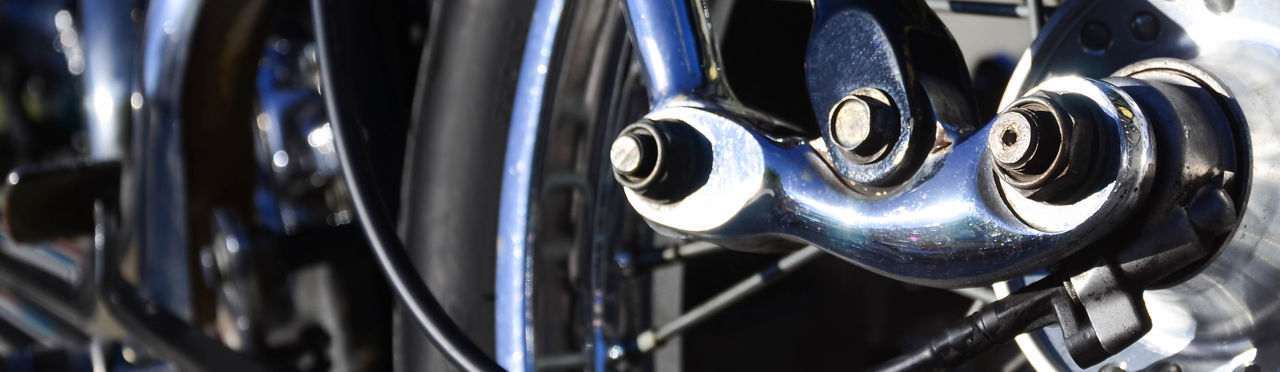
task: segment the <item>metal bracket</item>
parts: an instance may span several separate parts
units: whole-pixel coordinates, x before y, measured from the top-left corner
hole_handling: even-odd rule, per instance
[[[862,164],[847,158],[833,140],[829,124],[819,123],[826,146],[818,151],[839,176],[861,186],[884,188],[898,186],[923,165],[926,157],[933,149],[938,125],[945,125],[961,135],[971,133],[979,123],[968,72],[958,46],[936,14],[922,1],[819,0],[814,2],[815,18],[805,61],[807,87],[815,117],[822,121],[844,96],[860,89],[871,88],[884,92],[897,109],[900,127],[895,143],[883,161]]]

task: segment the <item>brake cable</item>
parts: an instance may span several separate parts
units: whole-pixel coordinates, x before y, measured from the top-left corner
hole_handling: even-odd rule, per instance
[[[1063,306],[1067,296],[1065,288],[1053,280],[1042,280],[1008,296],[988,304],[961,320],[955,322],[936,333],[919,348],[870,369],[870,371],[917,371],[941,369],[954,367],[1011,340],[1017,335],[1039,329],[1058,322],[1054,306]]]
[[[354,124],[359,121],[350,110],[345,110],[337,104],[346,98],[350,81],[332,73],[336,68],[333,56],[335,38],[332,17],[326,6],[334,0],[312,0],[312,12],[319,52],[321,81],[325,103],[336,144],[338,158],[343,169],[357,219],[362,227],[377,261],[398,299],[433,344],[441,350],[456,365],[465,371],[502,371],[501,367],[465,334],[443,309],[414,267],[392,225],[387,209],[379,196],[371,172],[368,150],[363,142],[360,128]]]

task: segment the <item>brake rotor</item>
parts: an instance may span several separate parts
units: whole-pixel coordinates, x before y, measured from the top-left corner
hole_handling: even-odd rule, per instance
[[[1143,294],[1154,327],[1144,338],[1090,370],[1112,367],[1135,370],[1157,367],[1175,370],[1232,370],[1253,365],[1272,370],[1280,365],[1280,298],[1274,294],[1280,291],[1280,238],[1267,235],[1280,224],[1274,217],[1280,192],[1280,175],[1273,164],[1280,164],[1280,153],[1264,147],[1254,151],[1250,143],[1268,144],[1280,141],[1280,115],[1272,115],[1280,98],[1280,25],[1280,3],[1268,1],[1132,1],[1076,0],[1060,8],[1028,52],[1024,54],[1002,99],[1002,109],[1044,80],[1054,76],[1073,75],[1095,78],[1110,76],[1128,65],[1155,58],[1181,59],[1204,70],[1199,72],[1180,71],[1177,66],[1148,65],[1149,70],[1165,70],[1187,75],[1210,73],[1202,80],[1213,82],[1205,87],[1226,98],[1236,111],[1237,152],[1249,167],[1230,176],[1245,190],[1240,227],[1225,241],[1215,257],[1180,283]],[[1076,370],[1057,328],[1020,336],[1016,341],[1036,370]],[[1003,295],[1038,278],[1032,276],[995,285],[997,293]]]

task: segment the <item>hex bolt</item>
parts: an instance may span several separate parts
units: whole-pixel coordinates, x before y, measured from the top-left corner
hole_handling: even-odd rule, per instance
[[[996,116],[988,136],[988,148],[997,164],[1008,176],[1010,183],[1019,188],[1032,189],[1057,176],[1056,171],[1060,170],[1062,163],[1058,159],[1066,153],[1066,143],[1062,140],[1065,127],[1071,125],[1058,120],[1064,115],[1056,111],[1055,105],[1042,100],[1023,100]]]
[[[1153,41],[1159,36],[1160,30],[1160,20],[1150,13],[1146,12],[1139,12],[1132,17],[1129,23],[1129,30],[1134,39],[1143,42],[1149,42]]]
[[[1097,159],[1101,159],[1107,151],[1096,138],[1092,119],[1093,109],[1068,96],[1042,92],[1017,100],[993,121],[987,139],[988,148],[1002,181],[1012,186],[1031,199],[1048,202],[1066,202],[1080,192],[1081,186],[1087,184],[1094,177]]]
[[[1068,142],[1062,141],[1065,133],[1070,133],[1070,124],[1059,118],[1068,118],[1064,112],[1059,112],[1059,107],[1045,97],[1031,97],[1020,100],[998,115],[987,135],[987,150],[1006,176],[1005,180],[1019,189],[1032,189],[1037,188],[1058,175],[1065,163],[1065,158]]]
[[[1102,52],[1110,46],[1112,37],[1110,29],[1104,24],[1096,20],[1087,22],[1081,29],[1079,39],[1081,45],[1090,51],[1097,52]]]
[[[1009,169],[1018,169],[1029,161],[1035,153],[1038,146],[1039,135],[1037,126],[1032,115],[1024,110],[1015,109],[1004,112],[996,118],[988,139],[988,145],[996,161],[1003,167]]]
[[[874,88],[861,88],[844,97],[833,109],[829,119],[831,139],[834,144],[845,152],[849,160],[857,164],[868,164],[880,160],[896,142],[900,126],[898,114],[887,94]]]

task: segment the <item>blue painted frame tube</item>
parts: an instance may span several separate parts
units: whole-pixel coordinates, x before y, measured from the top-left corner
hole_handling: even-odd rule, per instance
[[[521,65],[514,102],[504,164],[499,214],[495,286],[496,293],[495,316],[495,356],[499,364],[510,372],[534,371],[534,352],[532,322],[532,260],[533,234],[529,221],[535,214],[539,183],[536,178],[540,165],[537,143],[542,134],[543,110],[548,101],[544,99],[557,37],[565,7],[565,0],[539,0],[535,8]]]
[[[719,55],[710,37],[710,28],[702,0],[623,0],[626,17],[635,48],[645,70],[650,103],[652,107],[661,107],[673,100],[682,99],[698,100],[731,97],[731,93],[725,85]]]

